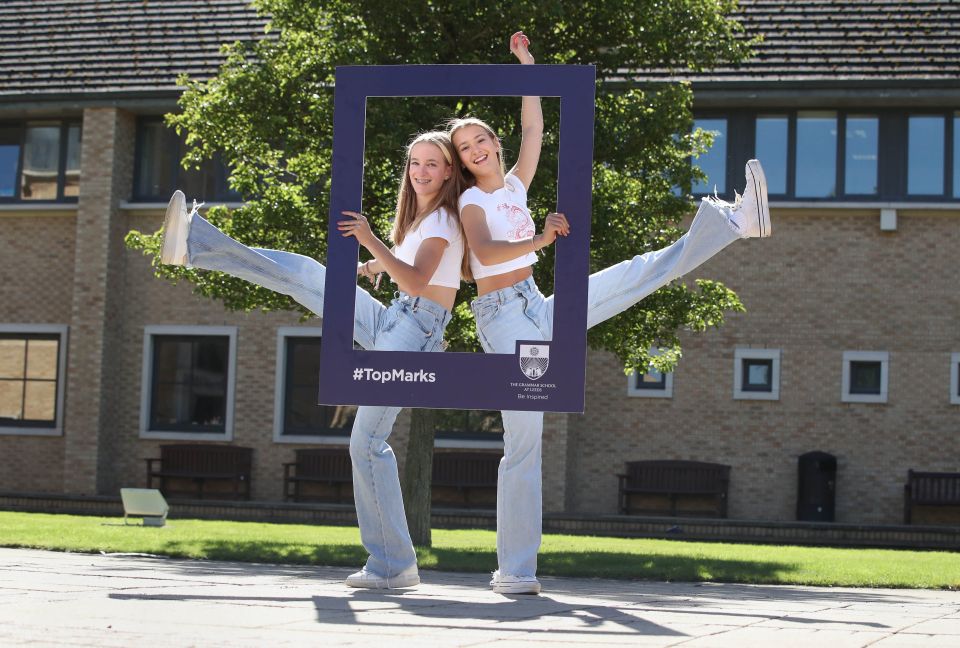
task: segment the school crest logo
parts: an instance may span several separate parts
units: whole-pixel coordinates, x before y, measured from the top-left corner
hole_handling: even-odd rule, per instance
[[[549,366],[549,345],[520,345],[520,354],[519,361],[521,370],[526,377],[532,380],[537,380],[542,377],[546,373]]]

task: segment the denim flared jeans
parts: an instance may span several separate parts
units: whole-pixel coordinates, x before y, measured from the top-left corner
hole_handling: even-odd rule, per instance
[[[497,549],[500,574],[521,577],[535,576],[542,529],[541,449],[544,413],[527,411],[503,411],[504,437],[504,455],[499,465],[497,501]],[[704,199],[687,233],[667,248],[637,256],[589,276],[587,326],[592,327],[624,311],[669,282],[693,270],[738,238],[739,234],[722,211]],[[552,340],[554,297],[543,297],[532,277],[510,287],[484,294],[471,304],[481,344],[487,353],[514,353],[516,340]]]
[[[361,406],[357,412],[350,438],[354,495],[362,543],[369,554],[366,569],[385,577],[393,577],[416,563],[416,558],[406,521],[395,454],[387,441],[401,407]],[[314,259],[294,253],[248,247],[232,239],[195,213],[192,219],[188,237],[188,264],[193,267],[223,272],[291,297],[321,318],[323,314],[325,278],[325,267]],[[358,286],[356,292],[354,337],[364,349],[391,351],[441,351],[443,334],[451,314],[435,302],[401,293],[386,307]]]

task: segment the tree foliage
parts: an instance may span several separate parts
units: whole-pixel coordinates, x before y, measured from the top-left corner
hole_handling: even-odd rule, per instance
[[[202,81],[183,79],[182,111],[167,117],[168,123],[185,134],[190,150],[183,164],[190,167],[218,153],[231,169],[230,183],[245,199],[240,209],[211,208],[208,218],[237,240],[260,247],[278,248],[325,260],[333,118],[332,88],[337,64],[511,63],[506,38],[520,28],[532,38],[531,50],[539,64],[595,64],[597,71],[591,262],[593,272],[645,251],[662,248],[683,234],[676,224],[691,211],[690,196],[676,193],[702,176],[688,161],[709,144],[709,133],[690,133],[692,92],[688,84],[643,85],[634,81],[630,72],[652,69],[697,70],[745,59],[751,45],[731,16],[734,0],[602,0],[586,3],[558,0],[491,2],[487,0],[395,0],[386,6],[379,0],[257,0],[256,7],[271,18],[261,40],[224,46],[226,60],[216,77]],[[373,99],[368,103],[363,208],[383,236],[388,232],[405,142],[415,133],[442,125],[448,118],[472,113],[497,127],[509,152],[519,148],[519,99],[466,97],[417,99]],[[726,311],[743,309],[735,294],[717,282],[699,280],[695,288],[676,282],[660,290],[629,311],[591,330],[589,344],[615,352],[628,367],[647,367],[651,345],[668,351],[653,362],[668,370],[680,354],[677,332],[720,325]],[[131,232],[127,244],[153,255],[157,274],[173,280],[188,279],[200,294],[220,299],[230,309],[304,310],[286,297],[221,274],[158,265],[159,236]],[[543,100],[547,133],[541,166],[529,197],[537,221],[555,207],[557,101]],[[453,349],[477,349],[474,325],[467,306],[475,291],[463,289],[447,336]],[[547,294],[552,286],[553,254],[549,249],[535,268],[537,282]],[[380,289],[384,299],[394,289],[388,284]]]

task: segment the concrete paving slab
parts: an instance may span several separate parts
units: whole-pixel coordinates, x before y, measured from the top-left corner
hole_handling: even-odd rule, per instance
[[[488,575],[423,571],[420,587],[389,591],[353,590],[342,583],[352,569],[179,560],[137,555],[87,555],[0,548],[0,645],[5,646],[247,646],[415,646],[421,648],[456,646],[607,646],[611,645],[728,648],[811,646],[898,648],[960,646],[960,597],[956,592],[675,583],[544,577],[542,596],[501,596],[490,591]]]

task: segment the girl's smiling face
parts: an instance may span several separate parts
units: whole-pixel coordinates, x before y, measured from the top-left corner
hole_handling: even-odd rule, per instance
[[[500,150],[499,141],[480,125],[471,124],[455,130],[452,135],[452,140],[462,164],[466,169],[478,177],[487,175],[500,169],[500,164],[498,154]]]
[[[440,147],[430,142],[418,142],[411,148],[408,163],[408,178],[413,190],[419,198],[430,198],[439,193],[445,181],[449,179],[451,171],[450,165],[446,161]]]

